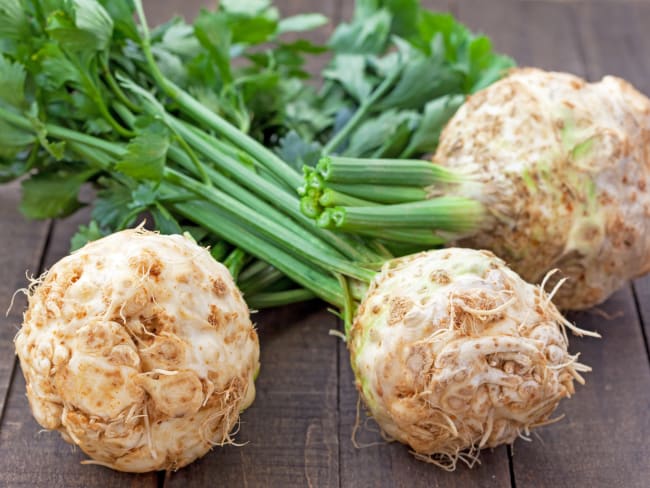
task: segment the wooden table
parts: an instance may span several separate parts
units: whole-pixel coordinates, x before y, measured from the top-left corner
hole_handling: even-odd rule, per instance
[[[29,411],[22,374],[14,358],[13,342],[25,302],[20,296],[9,316],[0,320],[0,486],[88,487],[93,486],[183,487],[190,486],[343,486],[347,487],[416,486],[619,487],[650,487],[650,277],[628,284],[599,309],[571,316],[581,327],[601,332],[603,340],[572,339],[571,350],[582,352],[581,360],[595,369],[587,378],[588,384],[559,406],[565,420],[539,430],[531,442],[517,441],[512,448],[503,447],[482,454],[482,465],[471,470],[462,466],[451,474],[414,460],[403,445],[382,443],[356,450],[350,441],[358,403],[344,344],[327,332],[341,326],[319,301],[267,312],[256,317],[260,330],[262,367],[255,404],[244,413],[237,440],[247,445],[217,449],[180,472],[131,475],[79,464],[85,455],[64,442],[57,433],[41,432]],[[473,28],[490,34],[498,50],[512,55],[521,64],[569,71],[595,80],[607,73],[621,75],[650,95],[650,1],[462,0],[425,2],[432,7],[451,11]],[[83,214],[62,222],[27,222],[17,213],[18,186],[0,187],[0,308],[7,309],[13,291],[26,285],[25,270],[38,274],[67,252],[69,238],[77,224],[87,217]],[[353,0],[289,0],[277,2],[284,14],[319,10],[337,21],[350,16]],[[179,8],[193,16],[201,2],[195,0],[151,1],[147,5],[154,22],[162,21]],[[362,443],[376,443],[380,438],[370,422],[358,437]],[[329,34],[325,28],[319,35],[322,41]]]

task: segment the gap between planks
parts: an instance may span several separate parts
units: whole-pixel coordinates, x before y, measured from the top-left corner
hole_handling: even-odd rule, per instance
[[[30,262],[25,262],[26,268],[25,273],[35,273],[34,276],[39,276],[43,271],[45,253],[50,241],[53,226],[52,221],[48,220],[39,225],[34,223],[25,223],[25,227],[30,227],[34,229],[34,235],[37,239],[37,244],[35,247],[36,254],[33,254]],[[9,398],[13,390],[12,386],[18,365],[18,361],[13,348],[13,337],[10,345],[12,356],[6,377],[6,387],[3,395],[0,401],[0,429],[1,431]],[[12,294],[11,302],[12,308],[7,310],[5,316],[5,321],[8,327],[13,321],[18,328],[22,317],[22,311],[17,310],[26,302],[25,297],[17,297],[21,293],[16,290],[9,290]],[[28,247],[19,249],[22,251],[29,251]],[[16,234],[11,234],[9,238]],[[9,277],[5,278],[9,281]],[[24,286],[28,286],[26,282]]]

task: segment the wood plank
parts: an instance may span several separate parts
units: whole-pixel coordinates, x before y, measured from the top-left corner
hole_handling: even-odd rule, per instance
[[[188,19],[193,19],[202,7],[211,8],[215,5],[215,0],[186,0],[182,2],[175,0],[143,0],[149,20],[153,24],[163,22],[175,15],[181,15]],[[298,7],[300,12],[318,11],[319,6],[336,3],[334,2],[313,2],[302,0],[275,0],[274,4],[279,6],[281,10],[285,4]],[[548,3],[612,3],[619,4],[650,4],[650,0],[544,0]],[[443,10],[448,10],[455,4],[454,0],[422,0],[422,4],[428,8]],[[354,7],[354,0],[343,0],[341,4],[344,12],[343,19],[349,18]],[[537,3],[541,0],[512,0],[521,3]],[[476,0],[480,2],[485,0]]]
[[[650,22],[650,4],[622,4],[609,2],[580,4],[575,6],[576,29],[585,54],[588,77],[595,80],[609,74],[621,76],[643,92],[650,95],[650,64],[647,53],[650,48],[650,40],[647,35]]]
[[[570,5],[551,3],[543,1],[495,0],[488,3],[480,0],[459,0],[458,5],[458,12],[461,20],[475,31],[486,33],[493,41],[494,48],[498,51],[512,56],[520,66],[534,66],[545,69],[570,71],[578,75],[584,75],[584,66],[582,56],[574,36],[574,13]]]
[[[580,361],[593,367],[593,372],[586,375],[587,386],[578,387],[574,398],[563,401],[557,412],[567,416],[561,422],[538,430],[539,438],[530,443],[520,442],[515,445],[513,460],[517,488],[543,486],[561,487],[596,486],[647,487],[650,479],[650,444],[648,440],[650,433],[650,373],[631,289],[627,285],[599,308],[613,318],[608,320],[594,310],[569,317],[581,327],[599,331],[603,336],[601,340],[571,338],[571,351],[581,351]]]
[[[81,461],[88,458],[85,454],[64,441],[58,433],[43,431],[32,417],[25,393],[25,382],[19,367],[16,366],[0,433],[0,458],[6,461],[0,476],[0,486],[28,486],[83,487],[93,486],[120,487],[126,484],[136,487],[157,487],[157,475],[153,473],[144,475],[133,475],[110,470],[102,467],[80,465]],[[89,219],[88,210],[84,210],[67,219],[55,222],[44,258],[44,268],[49,267],[59,259],[68,254],[70,237],[76,230],[79,223],[86,223]],[[14,276],[23,276],[20,272]]]
[[[265,312],[258,317],[261,349],[261,373],[256,383],[257,393],[255,402],[242,416],[241,428],[236,440],[247,444],[242,447],[228,446],[218,449],[183,470],[168,475],[165,486],[169,487],[198,486],[212,486],[216,478],[225,486],[274,487],[302,486],[333,487],[339,485],[337,424],[338,382],[336,339],[327,334],[328,329],[337,327],[335,317],[324,310],[321,302],[309,303]]]
[[[611,3],[579,5],[578,16],[579,20],[578,29],[588,63],[589,78],[598,79],[607,74],[611,74],[623,77],[644,93],[650,96],[650,65],[647,61],[647,53],[650,49],[650,40],[647,35],[647,27],[650,23],[650,4],[632,4],[620,5]],[[636,280],[633,284],[645,332],[646,350],[650,352],[650,275]]]
[[[578,32],[585,51],[588,69],[588,74],[591,79],[599,79],[603,76],[609,74],[623,77],[646,95],[650,95],[650,65],[647,61],[647,54],[650,49],[650,40],[647,35],[647,27],[650,23],[650,4],[629,4],[621,5],[609,2],[581,5],[577,7]],[[643,323],[646,346],[650,362],[650,276],[636,280],[633,284]]]
[[[0,360],[0,420],[1,420],[15,362],[15,352],[13,339],[22,321],[22,314],[26,304],[26,297],[20,293],[16,294],[12,309],[8,315],[4,313],[9,307],[15,291],[28,285],[25,272],[35,275],[39,274],[39,264],[49,230],[49,222],[28,221],[17,211],[20,198],[20,186],[17,182],[0,187],[0,220],[2,227],[0,234],[0,298]]]
[[[516,443],[513,452],[513,469],[516,486],[647,486],[650,466],[647,440],[650,424],[647,414],[650,404],[649,373],[634,302],[630,288],[626,287],[601,307],[606,314],[624,313],[623,317],[608,321],[594,311],[574,316],[579,326],[599,330],[604,336],[602,341],[573,339],[571,349],[582,352],[581,360],[594,367],[594,372],[587,376],[588,386],[578,389],[574,399],[562,403],[559,412],[567,415],[566,420],[537,431],[544,442]],[[646,50],[633,47],[644,34],[640,29],[636,34],[625,36],[622,31],[629,29],[630,21],[618,21],[618,27],[611,25],[618,9],[639,8],[627,6],[575,5],[531,1],[518,4],[499,2],[491,12],[473,13],[461,3],[461,16],[465,21],[471,15],[470,26],[482,26],[494,38],[496,47],[510,53],[521,63],[596,77],[606,60],[626,65],[618,56],[626,56],[622,51],[610,52],[600,58],[594,50],[599,46],[617,45],[619,50],[630,49],[638,55]],[[581,26],[581,38],[576,31],[576,24]],[[584,15],[599,10],[598,14]],[[477,5],[468,0],[467,5]]]

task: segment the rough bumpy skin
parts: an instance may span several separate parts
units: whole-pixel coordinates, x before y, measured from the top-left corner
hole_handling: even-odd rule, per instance
[[[557,293],[556,304],[563,309],[583,309],[602,302],[626,280],[650,271],[650,193],[647,187],[650,176],[650,101],[622,79],[611,77],[590,84],[575,76],[532,69],[520,69],[470,98],[444,129],[434,162],[471,174],[481,184],[462,188],[460,193],[480,199],[493,216],[485,225],[485,231],[456,243],[462,246],[493,250],[528,281],[538,283],[550,269],[559,268],[571,280]]]
[[[393,260],[387,263],[373,281],[353,324],[349,339],[352,366],[362,398],[373,416],[387,436],[410,445],[419,458],[452,470],[458,458],[472,464],[480,448],[510,443],[533,427],[546,423],[561,399],[574,393],[573,379],[583,382],[578,372],[589,370],[567,352],[567,340],[563,325],[565,321],[542,289],[525,282],[490,252],[454,248],[422,253]]]
[[[254,377],[259,367],[259,344],[246,305],[226,268],[212,259],[208,252],[183,236],[163,236],[141,230],[126,230],[91,243],[55,264],[30,290],[29,306],[15,344],[27,385],[27,394],[35,418],[45,429],[58,429],[66,440],[78,445],[98,463],[119,470],[135,472],[178,469],[203,455],[212,447],[230,441],[229,434],[238,421],[240,411],[251,404],[255,396]]]

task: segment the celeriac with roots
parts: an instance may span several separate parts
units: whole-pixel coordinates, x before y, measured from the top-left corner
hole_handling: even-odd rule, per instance
[[[554,291],[547,295],[542,288],[526,283],[491,252],[452,248],[416,254],[388,261],[373,280],[348,333],[349,348],[358,388],[366,406],[387,437],[410,445],[418,458],[448,470],[454,470],[459,459],[471,466],[478,460],[478,450],[514,442],[517,437],[528,435],[533,428],[553,421],[549,418],[560,401],[574,393],[573,380],[584,383],[580,373],[591,370],[567,352],[566,326],[582,334],[561,315],[551,301]]]
[[[554,298],[559,307],[567,309],[585,309],[602,302],[627,281],[650,271],[650,196],[647,189],[650,179],[650,100],[621,78],[608,76],[592,84],[570,74],[545,72],[537,69],[514,70],[508,77],[470,98],[445,128],[434,161],[449,169],[472,175],[484,187],[480,194],[462,188],[458,191],[479,200],[487,211],[487,222],[479,232],[459,241],[459,245],[490,249],[505,260],[528,281],[539,282],[550,269],[559,268],[569,279]]]
[[[240,413],[252,403],[255,395],[254,379],[259,368],[259,344],[246,304],[226,268],[212,258],[207,250],[183,236],[163,236],[140,229],[122,231],[93,242],[55,264],[45,275],[32,283],[29,290],[29,305],[14,343],[27,384],[27,395],[34,417],[45,429],[57,429],[64,439],[77,445],[98,464],[122,471],[138,472],[179,469],[206,453],[214,446],[229,443]]]

